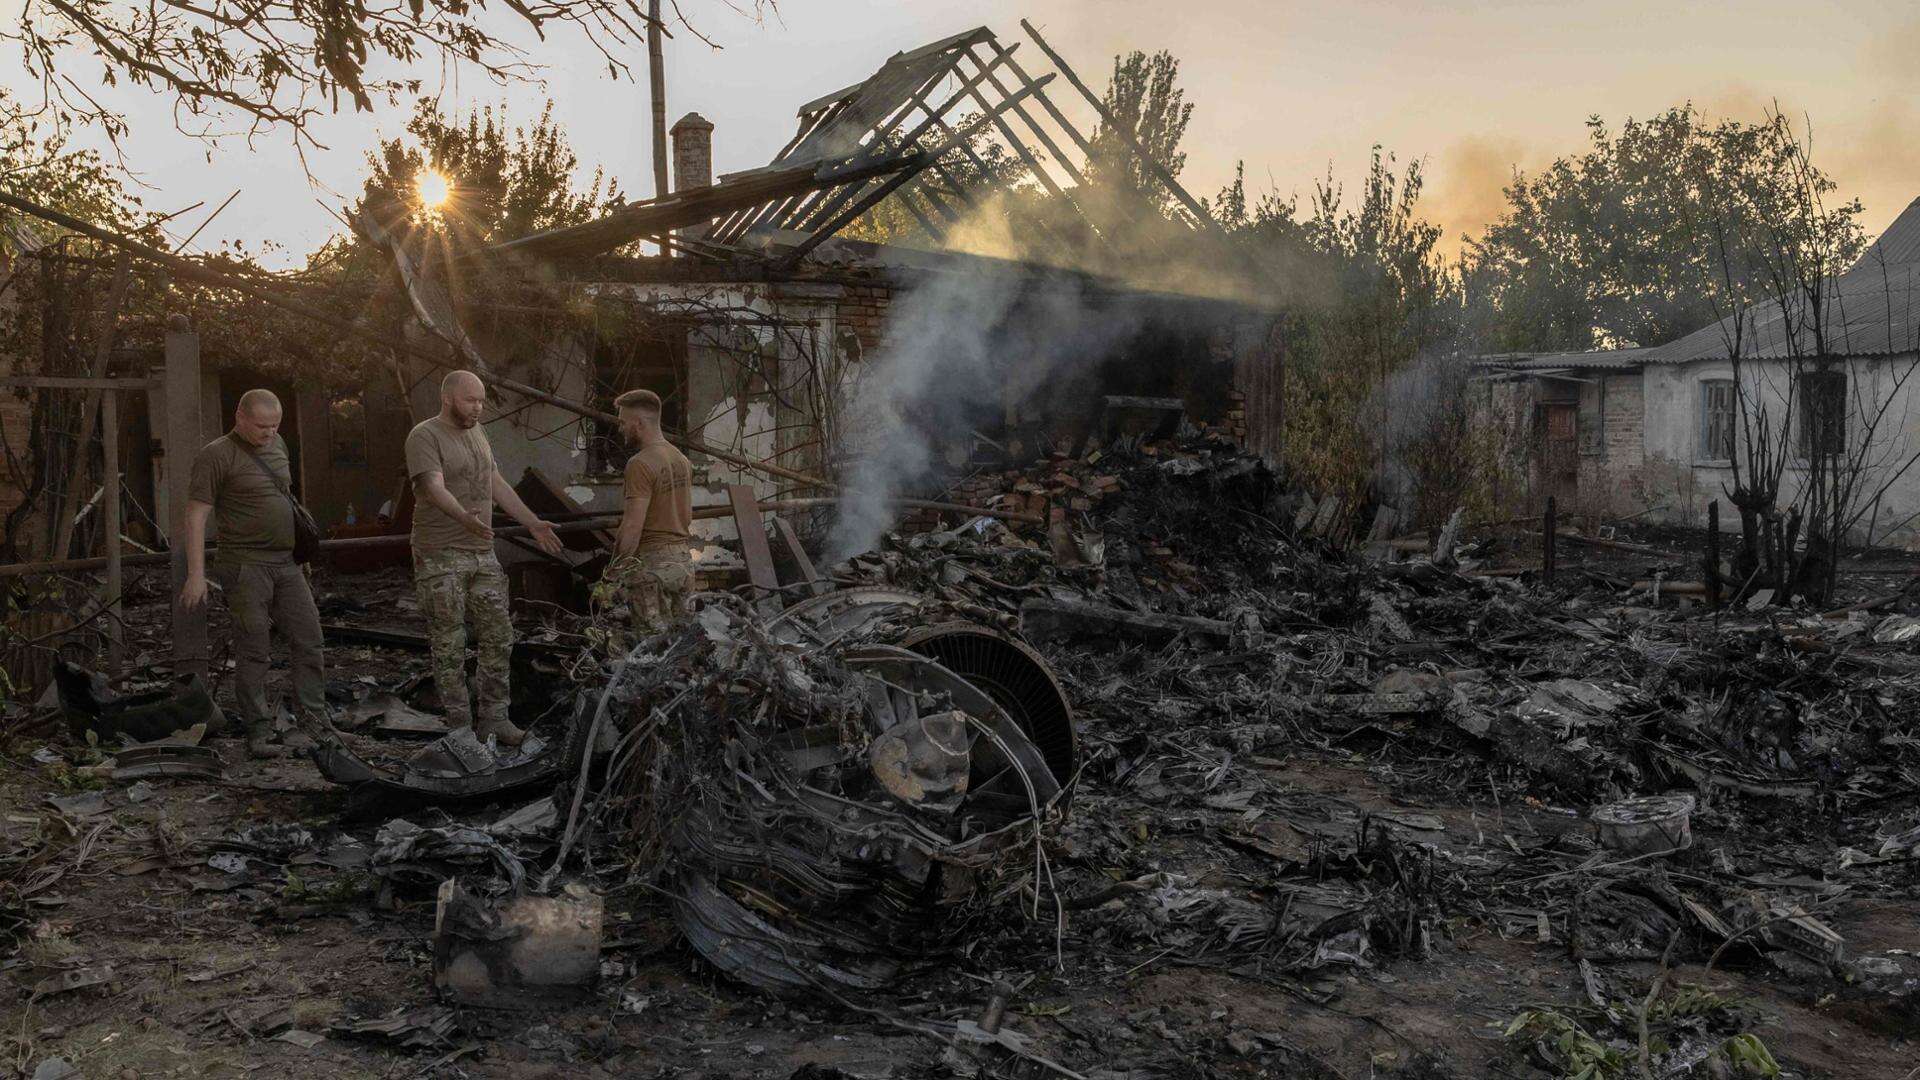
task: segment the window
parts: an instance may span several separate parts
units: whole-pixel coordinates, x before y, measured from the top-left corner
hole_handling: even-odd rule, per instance
[[[1718,461],[1729,461],[1733,458],[1737,415],[1737,403],[1734,383],[1730,380],[1705,380],[1700,383],[1700,416],[1698,456],[1703,460]]]
[[[1803,459],[1844,455],[1846,448],[1847,376],[1841,372],[1814,372],[1800,375],[1800,451]]]
[[[667,431],[684,431],[687,421],[687,332],[683,324],[665,322],[640,324],[617,339],[601,343],[595,352],[592,370],[592,401],[595,406],[611,413],[615,397],[631,389],[650,389],[663,399],[662,424]],[[616,424],[593,421],[587,422],[585,473],[601,475],[620,473],[633,452]]]
[[[360,393],[334,397],[329,404],[330,457],[332,465],[354,467],[367,465],[367,423],[365,405]]]

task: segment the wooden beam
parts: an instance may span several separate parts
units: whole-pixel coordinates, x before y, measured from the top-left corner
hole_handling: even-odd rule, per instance
[[[952,74],[962,78],[962,84],[938,108],[929,108],[924,93],[914,96],[900,114],[903,118],[908,108],[919,107],[925,115],[924,119],[902,137],[902,147],[917,147],[919,139],[937,125],[951,136],[953,130],[945,124],[945,116],[971,91],[977,97],[977,88],[990,72],[984,71],[969,77],[963,75],[951,63],[940,75]],[[781,224],[788,227],[811,228],[851,200],[864,195],[870,183],[863,182],[859,187],[844,188],[830,199],[824,198],[811,209],[802,209],[784,219]],[[932,155],[935,161],[946,153],[943,149]]]
[[[1093,150],[1091,143],[1069,120],[1044,92],[1036,92],[1035,99],[1069,136],[1085,155],[1091,157]],[[1015,59],[1011,58],[1012,47],[1004,47],[994,40],[989,42],[998,55],[1004,58],[1010,71],[1024,85],[1031,84],[1033,80]]]
[[[872,180],[845,187],[836,192],[824,191],[807,193],[785,205],[765,221],[779,228],[793,227],[794,223],[814,216],[830,200],[839,200],[832,205],[838,205],[864,191]],[[935,71],[910,94],[905,101],[883,120],[862,133],[862,137],[875,136],[875,142],[867,145],[867,153],[886,150],[878,141],[899,124],[916,108],[926,109],[925,99],[935,86],[954,72],[953,60]],[[910,147],[914,141],[914,135],[902,139],[901,150]]]
[[[740,541],[742,557],[746,564],[750,582],[763,593],[759,599],[778,596],[779,582],[757,497],[752,485],[728,485],[727,492]]]
[[[115,391],[150,391],[160,384],[158,379],[69,377],[53,376],[11,376],[0,378],[0,387],[23,389],[65,389]]]
[[[926,232],[930,238],[936,242],[944,242],[945,230],[937,224],[910,199],[907,191],[903,188],[897,192],[896,199],[916,220]]]
[[[168,592],[172,613],[174,674],[206,676],[209,661],[207,605],[188,611],[177,600],[187,576],[186,545],[186,520],[192,464],[205,439],[201,411],[201,365],[199,339],[182,316],[172,318],[165,339],[163,458],[166,475],[168,537],[172,570]]]
[[[69,556],[75,517],[80,503],[80,494],[89,471],[92,442],[103,391],[97,388],[89,388],[82,405],[81,422],[65,493],[56,523],[56,537],[51,553],[56,559]],[[125,298],[129,280],[130,258],[124,251],[116,258],[114,274],[102,321],[95,343],[95,353],[86,375],[90,378],[105,376],[116,327],[119,309]]]
[[[1134,133],[1118,123],[1101,100],[1077,75],[1064,58],[1051,47],[1029,21],[1021,19],[1022,27],[1074,87],[1078,89],[1101,117],[1109,129],[1124,139],[1148,169],[1195,218],[1202,227],[1218,230],[1218,225],[1198,202],[1180,185],[1175,177],[1141,145]]]
[[[873,192],[857,201],[819,229],[775,264],[777,268],[792,269],[806,255],[849,222],[912,179],[924,168],[957,145],[961,145],[981,127],[990,122],[999,122],[1000,115],[1045,83],[1045,79],[1010,96],[958,131],[947,141],[932,150],[924,152],[920,162],[897,173]]]
[[[1081,171],[1074,166],[1065,153],[1046,131],[1023,106],[1015,106],[1012,112],[1023,121],[1039,140],[1044,148],[1063,169],[1076,184],[1084,185],[1087,181]],[[984,72],[991,72],[988,64],[970,46],[965,54],[975,67]],[[999,78],[989,73],[987,77],[988,84],[997,92],[1005,96],[1009,91]],[[996,55],[995,65],[1010,62],[1011,50],[1001,50]],[[1030,80],[1022,80],[1023,85],[1030,85]]]
[[[107,606],[107,630],[109,645],[107,674],[115,679],[122,673],[124,658],[123,629],[121,619],[123,612],[123,580],[121,562],[121,486],[119,456],[119,413],[117,392],[106,392],[101,401],[102,446],[104,462],[102,503],[106,567],[104,600]]]
[[[531,510],[540,516],[559,515],[583,516],[583,508],[555,484],[537,466],[528,466],[514,489]],[[572,550],[584,553],[602,550],[612,552],[616,549],[615,539],[612,533],[603,530],[594,532],[589,536],[568,536],[565,546]]]
[[[892,504],[904,509],[926,509],[959,515],[987,517],[1036,525],[1046,523],[1039,515],[937,501],[901,499]],[[107,567],[106,557],[92,557],[49,562],[0,564],[0,578],[97,571]],[[322,540],[320,551],[348,550],[399,545],[411,541],[407,531],[380,535]],[[762,512],[771,513],[817,509],[837,504],[840,499],[829,497],[805,497],[764,501],[757,505]],[[604,530],[619,524],[618,515],[597,515],[553,524],[557,534]],[[174,556],[169,552],[122,555],[122,567],[166,565]],[[734,515],[732,505],[696,506],[691,517],[696,520],[712,520]],[[522,526],[495,528],[495,537],[525,536],[528,531]],[[217,544],[208,544],[208,552],[217,551]]]
[[[776,516],[774,520],[775,535],[781,542],[799,575],[799,583],[805,585],[807,594],[817,596],[832,589],[832,584],[822,579],[790,523],[783,516]]]
[[[330,327],[345,335],[379,344],[399,354],[421,360],[440,370],[450,366],[445,355],[375,331],[349,318],[312,307],[260,287],[247,280],[174,255],[0,190],[0,203],[102,241],[167,268],[188,279],[227,288]],[[735,466],[830,491],[839,485],[768,462],[757,461],[669,431],[666,438],[685,451],[702,453]],[[618,416],[496,374],[487,379],[493,385],[587,418],[618,424]],[[821,183],[848,182],[909,165],[905,159],[849,167],[824,178]],[[694,189],[689,198],[711,189]]]

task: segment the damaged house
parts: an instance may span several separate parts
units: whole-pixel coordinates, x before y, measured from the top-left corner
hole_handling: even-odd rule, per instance
[[[500,313],[441,284],[453,274],[412,258],[403,240],[388,240],[421,322],[478,367],[603,410],[620,391],[639,386],[661,394],[668,430],[777,471],[752,470],[695,449],[696,505],[716,515],[700,527],[712,538],[731,536],[727,487],[749,484],[762,502],[823,494],[796,477],[840,476],[860,458],[883,466],[845,479],[877,494],[969,503],[977,493],[948,485],[972,464],[1077,449],[1089,435],[1121,425],[1209,424],[1277,458],[1279,443],[1278,385],[1266,311],[1228,296],[1181,294],[1087,268],[1074,243],[1112,251],[1137,224],[1074,201],[1087,175],[1062,146],[1091,147],[1046,94],[1054,75],[1035,78],[983,27],[891,57],[871,78],[801,105],[796,136],[762,169],[711,177],[712,124],[691,113],[672,127],[675,193],[585,223],[503,242],[479,256],[494,270],[535,282],[551,311]],[[608,425],[509,392],[489,421],[489,437],[509,477],[536,470],[542,484],[585,512],[617,512],[620,441]],[[1012,149],[1031,192],[1045,192],[1052,220],[1036,229],[1050,239],[988,254],[964,249],[974,219],[1003,212],[982,204],[1007,192],[958,178],[988,137]],[[845,231],[885,199],[918,221],[926,247],[856,240]],[[1194,200],[1172,185],[1190,217],[1151,242],[1199,248],[1207,222]],[[405,374],[413,416],[438,407],[431,366],[417,363]],[[405,428],[388,422],[377,429],[369,460],[394,460]],[[631,255],[635,243],[671,234],[672,257]],[[890,505],[865,508],[876,522],[897,520]],[[338,524],[341,506],[318,504]]]
[[[1920,199],[1909,205],[1851,268],[1824,284],[1820,312],[1803,302],[1760,303],[1664,345],[1584,352],[1493,356],[1478,361],[1490,413],[1512,431],[1534,502],[1554,496],[1562,510],[1605,517],[1635,516],[1686,525],[1705,525],[1708,502],[1725,500],[1754,451],[1769,445],[1786,451],[1779,501],[1791,505],[1807,482],[1810,458],[1821,452],[1860,472],[1863,497],[1874,497],[1857,529],[1860,539],[1913,545],[1920,533],[1920,400],[1914,378],[1920,357]],[[1817,318],[1825,353],[1814,343]]]

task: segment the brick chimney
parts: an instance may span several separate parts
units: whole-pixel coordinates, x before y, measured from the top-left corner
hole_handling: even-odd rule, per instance
[[[712,169],[711,136],[714,125],[696,112],[690,112],[675,123],[670,130],[673,162],[673,190],[677,192],[709,186],[713,183]]]

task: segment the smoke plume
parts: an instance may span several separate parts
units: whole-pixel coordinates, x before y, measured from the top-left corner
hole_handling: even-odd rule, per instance
[[[895,500],[946,473],[945,462],[936,460],[936,448],[964,444],[972,430],[990,425],[1010,402],[1021,402],[1051,381],[1089,371],[1138,331],[1143,317],[1138,304],[1104,304],[1088,294],[1084,280],[1071,276],[1035,276],[1020,267],[983,261],[970,270],[941,273],[893,300],[883,342],[851,384],[843,410],[841,456],[852,459],[827,554],[832,563],[870,549],[897,518]]]

